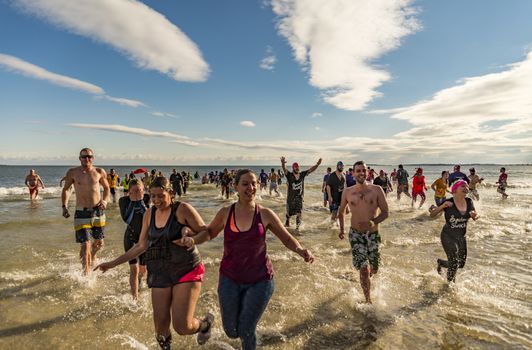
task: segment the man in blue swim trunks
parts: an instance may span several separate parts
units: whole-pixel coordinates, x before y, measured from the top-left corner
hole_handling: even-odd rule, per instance
[[[74,185],[76,196],[76,210],[74,219],[74,223],[76,234],[76,242],[80,244],[80,257],[84,275],[88,275],[90,271],[91,265],[96,263],[96,254],[103,246],[104,233],[103,231],[106,219],[104,211],[110,196],[110,188],[107,179],[107,175],[104,169],[93,167],[94,154],[90,148],[84,148],[80,151],[79,158],[81,166],[69,169],[65,177],[65,183],[62,192],[62,215],[66,218],[70,217],[68,206],[71,185]],[[100,186],[103,187],[103,196],[100,195]],[[89,242],[91,237],[93,238],[93,243]]]
[[[362,161],[357,161],[353,166],[356,185],[345,189],[342,195],[341,203],[338,218],[339,216],[340,229],[339,238],[343,239],[345,235],[344,226],[344,215],[346,207],[349,206],[351,213],[351,217],[349,235],[349,240],[352,250],[352,259],[354,267],[360,271],[360,283],[365,297],[366,303],[371,303],[370,290],[371,285],[370,277],[377,273],[380,261],[379,245],[381,241],[379,233],[379,224],[385,220],[388,216],[388,207],[384,192],[381,186],[366,183],[367,173],[367,169],[366,164]]]

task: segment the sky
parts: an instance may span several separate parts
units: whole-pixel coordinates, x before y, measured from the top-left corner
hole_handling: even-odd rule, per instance
[[[172,1],[98,0],[0,0],[0,164],[76,165],[80,148],[91,147],[96,155],[95,164],[134,165],[276,165],[284,155],[289,163],[313,164],[321,157],[325,164],[363,160],[371,164],[484,163],[531,163],[532,155],[532,0],[411,1],[407,0],[218,0]]]

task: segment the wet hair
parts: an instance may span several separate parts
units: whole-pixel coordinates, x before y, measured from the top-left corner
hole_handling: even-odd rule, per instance
[[[275,169],[273,168],[271,168],[271,172],[275,172]]]
[[[143,185],[143,183],[138,179],[135,178],[133,179],[129,182],[129,185],[130,187],[133,186]]]
[[[403,165],[401,164],[399,164],[398,167],[399,169],[403,169]]]
[[[442,171],[441,175],[442,177],[446,174],[444,173],[448,173],[448,171],[444,170],[445,171]]]
[[[506,170],[505,167],[501,167],[501,169],[499,169],[505,171]]]
[[[155,188],[161,188],[165,191],[169,192],[170,193],[172,189],[169,181],[166,177],[162,176],[160,177],[156,177],[152,182],[149,187],[150,189]]]
[[[362,165],[366,165],[364,161],[362,160],[358,160],[360,161],[355,162],[353,168],[353,169],[357,167],[355,166]]]
[[[255,174],[254,173],[252,170],[248,169],[239,169],[236,174],[235,179],[235,184],[239,185],[238,184],[242,176],[249,173]]]
[[[82,148],[80,151],[79,155],[81,156],[82,152],[86,151],[84,152],[88,153],[89,152],[93,154],[94,153],[92,149],[88,148]]]
[[[331,172],[332,170],[330,166],[329,168],[328,166],[327,171]]]

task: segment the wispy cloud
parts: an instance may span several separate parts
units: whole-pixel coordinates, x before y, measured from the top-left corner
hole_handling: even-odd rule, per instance
[[[4,54],[0,54],[0,65],[9,71],[23,75],[27,77],[46,81],[52,84],[63,87],[83,91],[92,94],[104,94],[104,90],[100,87],[90,83],[66,76],[54,73],[26,61],[20,59],[16,57]]]
[[[135,108],[140,106],[147,107],[147,105],[140,101],[130,99],[113,97],[105,94],[104,89],[96,85],[77,79],[63,75],[51,72],[43,68],[16,57],[4,54],[0,54],[0,66],[3,66],[7,70],[31,78],[46,81],[54,85],[85,92],[95,95],[95,99],[105,99],[118,104]]]
[[[72,123],[67,125],[72,127],[86,129],[90,129],[131,134],[146,137],[161,137],[170,139],[174,142],[190,146],[198,146],[201,145],[197,142],[193,141],[188,137],[165,131],[154,131],[142,128],[136,128],[123,125],[114,124],[90,124]]]
[[[395,1],[383,0],[333,0],[329,1],[311,0],[271,0],[272,9],[277,16],[277,28],[280,34],[288,40],[296,60],[310,74],[310,85],[322,90],[322,97],[328,103],[344,110],[363,110],[369,102],[382,94],[376,90],[383,84],[391,79],[390,74],[374,62],[385,54],[399,47],[402,38],[419,30],[421,26],[415,18],[416,10],[411,6],[412,0],[399,0]]]
[[[122,105],[134,108],[141,107],[148,107],[147,105],[140,101],[131,99],[112,97],[112,96],[105,95],[104,97],[105,99],[119,104]]]
[[[277,62],[277,58],[273,51],[273,49],[269,46],[268,45],[266,52],[267,56],[262,59],[260,63],[260,68],[266,70],[273,71]]]
[[[313,114],[312,112],[311,118],[317,118],[323,116],[323,114],[319,112],[314,112]]]
[[[167,117],[175,119],[178,119],[178,116],[175,115],[170,113],[155,111],[154,111],[150,113],[150,114],[157,117]]]
[[[251,128],[256,126],[254,122],[250,121],[241,121],[240,124],[241,125],[245,127]]]
[[[178,81],[200,82],[207,80],[209,68],[196,44],[183,32],[162,15],[141,2],[133,0],[79,0],[75,1],[67,0],[13,0],[15,6],[38,17],[42,18],[55,25],[75,33],[109,45],[119,52],[125,55],[139,67],[145,69],[156,70]]]

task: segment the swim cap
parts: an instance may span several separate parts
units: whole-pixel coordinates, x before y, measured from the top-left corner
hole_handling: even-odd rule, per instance
[[[460,179],[453,184],[451,188],[451,193],[453,193],[454,194],[458,188],[464,184],[468,185],[467,184],[467,182],[461,179]]]
[[[299,164],[296,162],[295,161],[292,165],[292,168],[299,168]]]

